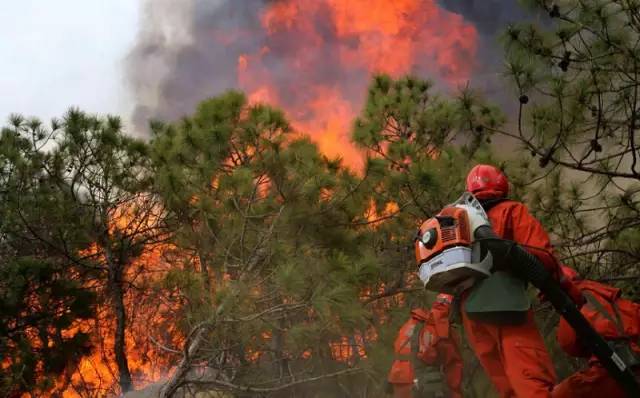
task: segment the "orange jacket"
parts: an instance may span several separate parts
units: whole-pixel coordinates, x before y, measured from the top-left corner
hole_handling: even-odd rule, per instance
[[[548,235],[539,221],[529,213],[528,208],[523,203],[510,200],[504,200],[489,208],[487,214],[490,220],[492,227],[497,235],[502,238],[512,240],[521,245],[526,250],[537,257],[553,275],[557,280],[560,275],[559,265],[553,254],[553,249]]]
[[[400,329],[394,343],[394,349],[396,357],[388,376],[388,381],[395,385],[409,385],[413,384],[415,377],[411,356],[416,355],[417,359],[428,365],[442,366],[446,383],[452,397],[461,397],[463,363],[457,340],[451,333],[449,319],[449,305],[435,303],[430,311],[419,309],[411,311],[411,317]],[[418,347],[413,346],[414,340],[418,341]],[[414,333],[419,333],[418,338],[414,339]]]
[[[547,397],[556,381],[553,364],[533,319],[533,313],[530,309],[523,324],[504,325],[470,319],[466,312],[462,312],[466,337],[487,374],[501,397]],[[550,239],[538,220],[531,215],[524,204],[509,200],[497,200],[490,204],[487,200],[483,204],[495,233],[500,238],[514,241],[539,259],[554,277],[559,278],[560,268],[553,255]],[[507,271],[510,265],[508,259],[503,265]],[[463,306],[467,295],[462,295]]]
[[[635,343],[640,335],[640,305],[620,297],[621,293],[620,289],[590,280],[579,280],[573,282],[584,295],[590,294],[609,315],[606,316],[588,300],[581,308],[581,312],[599,334],[608,340],[631,338],[631,347],[636,353],[640,353],[640,347]],[[588,347],[584,347],[573,329],[565,320],[561,318],[557,332],[557,339],[562,349],[570,355],[578,357],[589,357],[591,353]],[[613,308],[614,303],[619,314],[622,328],[622,335],[618,330],[616,313]]]
[[[583,300],[579,290],[572,282],[561,277],[561,265],[554,256],[554,251],[548,235],[539,221],[529,213],[528,208],[523,203],[510,200],[504,200],[491,207],[486,211],[496,235],[502,238],[512,240],[519,244],[526,250],[539,259],[555,279],[559,281],[562,287],[577,304],[582,304]]]

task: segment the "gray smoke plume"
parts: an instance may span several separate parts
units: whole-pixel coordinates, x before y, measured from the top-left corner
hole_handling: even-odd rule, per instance
[[[323,7],[324,2],[313,3],[317,7],[309,21],[313,26],[313,34],[321,38],[309,37],[309,33],[294,24],[287,29],[267,35],[260,19],[266,8],[280,0],[148,0],[144,3],[140,31],[135,45],[127,59],[127,79],[135,104],[132,119],[138,130],[144,130],[149,119],[157,118],[173,120],[191,112],[200,100],[231,88],[238,88],[238,58],[244,54],[258,54],[264,47],[270,50],[261,57],[261,66],[268,70],[270,83],[278,88],[279,104],[286,109],[296,109],[295,120],[303,122],[314,119],[302,105],[309,101],[310,90],[319,83],[331,87],[339,87],[344,99],[358,105],[363,100],[370,72],[362,67],[345,68],[339,61],[341,45],[356,48],[361,44],[359,37],[338,38],[328,7]],[[514,2],[495,0],[438,0],[441,6],[475,24],[482,37],[474,64],[476,75],[471,83],[484,82],[482,88],[490,93],[502,85],[495,83],[502,66],[502,57],[495,40],[496,34],[505,24],[524,15]],[[409,69],[411,73],[445,79],[456,71],[444,63],[438,63],[427,56],[419,56]],[[419,29],[434,22],[423,15],[404,15],[414,20]],[[454,44],[454,52],[465,59],[465,48]],[[300,60],[304,63],[304,74],[291,66]],[[473,57],[468,54],[466,62],[474,62]],[[407,32],[408,35],[416,35],[422,32]]]
[[[504,55],[502,46],[499,42],[499,38],[508,25],[535,20],[540,23],[540,16],[526,9],[516,0],[437,0],[438,4],[446,10],[460,15],[475,26],[480,35],[477,66],[472,83],[474,87],[481,89],[489,98],[496,102],[509,113],[513,112],[517,106],[515,94],[505,87],[502,75],[504,71]]]
[[[172,0],[154,0],[145,2],[140,30],[136,44],[127,58],[127,79],[136,104],[132,119],[137,127],[145,126],[149,118],[175,119],[193,110],[198,101],[227,89],[235,87],[237,57],[245,51],[254,51],[259,48],[260,40],[258,16],[264,1],[187,0],[176,2]],[[242,40],[237,40],[232,47],[216,41],[223,35],[215,34],[227,30],[231,33],[243,31]]]
[[[530,14],[515,0],[437,0],[438,4],[450,11],[461,15],[467,20],[473,23],[481,34],[489,37],[494,36],[508,24],[522,21],[530,18]]]

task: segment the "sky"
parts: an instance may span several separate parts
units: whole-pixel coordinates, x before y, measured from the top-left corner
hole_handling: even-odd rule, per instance
[[[24,0],[16,1],[2,0],[0,8],[0,125],[4,123],[10,113],[20,113],[26,116],[35,116],[45,120],[62,115],[71,105],[93,113],[112,113],[128,116],[131,104],[124,82],[124,60],[136,37],[139,18],[139,0]]]

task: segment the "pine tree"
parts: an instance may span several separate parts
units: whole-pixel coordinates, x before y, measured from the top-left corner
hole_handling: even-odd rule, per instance
[[[97,333],[113,335],[113,346],[108,348],[117,368],[117,379],[121,391],[125,392],[133,388],[133,380],[129,363],[126,334],[130,328],[133,303],[126,300],[136,276],[132,271],[136,260],[155,245],[162,243],[167,233],[164,222],[164,210],[152,192],[153,174],[147,144],[124,134],[120,118],[109,116],[102,118],[71,109],[65,116],[58,145],[53,152],[54,162],[59,166],[51,172],[53,177],[68,187],[75,207],[85,209],[90,215],[84,222],[83,227],[93,244],[84,251],[82,261],[84,266],[94,270],[100,296],[100,303],[106,310],[108,319],[112,320],[109,333],[102,331]]]
[[[229,92],[201,103],[194,114],[174,124],[154,123],[153,156],[157,171],[157,187],[171,216],[177,223],[175,243],[186,255],[181,267],[168,276],[166,283],[182,292],[185,302],[181,324],[188,338],[183,349],[187,352],[162,392],[167,397],[186,386],[251,395],[289,396],[305,389],[307,396],[314,396],[307,383],[314,381],[328,390],[335,390],[335,383],[323,380],[361,371],[355,364],[360,358],[357,343],[343,341],[343,337],[367,330],[366,309],[358,299],[362,290],[378,272],[378,265],[371,256],[361,250],[361,237],[351,224],[366,211],[366,204],[358,190],[358,178],[336,161],[325,158],[307,137],[294,135],[282,112],[265,105],[249,105],[241,93]]]
[[[61,121],[55,121],[49,129],[36,121],[27,121],[15,116],[10,129],[6,129],[2,137],[8,145],[3,145],[8,161],[3,168],[6,201],[6,232],[19,236],[18,242],[28,243],[21,252],[15,249],[7,251],[7,264],[15,264],[15,270],[6,269],[17,277],[42,279],[44,293],[48,282],[52,291],[67,285],[68,292],[55,291],[63,296],[84,293],[88,288],[91,293],[85,296],[87,306],[93,302],[88,298],[95,297],[98,305],[94,327],[82,327],[82,333],[90,333],[93,341],[106,348],[103,357],[113,361],[118,388],[104,385],[72,386],[77,390],[89,389],[127,391],[134,387],[129,363],[126,333],[131,333],[132,300],[137,298],[139,306],[142,295],[132,295],[132,284],[144,285],[143,276],[133,269],[137,259],[166,237],[163,209],[151,191],[153,177],[146,144],[125,135],[119,118],[91,116],[72,108]],[[91,316],[84,307],[79,307],[77,321]],[[36,262],[24,260],[22,256],[31,256],[44,262],[38,269]],[[61,323],[60,328],[69,328],[71,323]],[[64,316],[70,322],[74,319],[71,313]],[[26,302],[36,305],[26,296]],[[66,300],[74,303],[72,295]],[[58,305],[63,310],[64,301]]]
[[[0,381],[0,396],[19,396],[23,393],[41,395],[56,388],[55,382],[68,375],[78,362],[91,349],[88,332],[74,326],[79,322],[94,317],[95,294],[83,286],[77,276],[81,270],[69,254],[84,248],[89,241],[77,220],[90,216],[83,209],[74,207],[68,190],[61,189],[57,182],[47,173],[52,157],[44,148],[49,144],[58,130],[56,121],[49,132],[37,119],[30,120],[14,115],[0,135],[0,262],[0,362],[2,366]]]
[[[636,1],[593,0],[576,2],[533,0],[528,5],[546,13],[549,19],[544,26],[529,24],[511,26],[504,34],[509,79],[517,90],[513,98],[521,103],[516,130],[499,132],[517,140],[528,155],[518,161],[523,178],[517,179],[518,190],[528,198],[539,215],[552,230],[563,260],[583,272],[586,277],[637,280],[640,248],[638,244],[638,219],[640,208],[640,183],[638,133],[638,81],[640,53],[636,44],[640,30],[638,15],[640,4]]]

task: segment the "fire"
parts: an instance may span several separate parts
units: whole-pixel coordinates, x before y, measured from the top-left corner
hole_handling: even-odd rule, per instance
[[[370,228],[375,228],[380,225],[383,221],[396,215],[400,210],[400,208],[397,203],[391,201],[391,202],[386,203],[384,209],[381,211],[377,211],[375,202],[372,200],[370,203],[366,213],[365,212],[365,217],[367,221]]]
[[[478,32],[460,16],[443,10],[432,0],[314,0],[281,0],[265,4],[260,20],[260,28],[264,34],[258,49],[245,51],[235,59],[237,81],[228,83],[245,90],[251,102],[265,102],[284,109],[298,131],[310,134],[325,154],[331,157],[340,156],[355,170],[363,165],[362,155],[351,143],[348,136],[351,124],[363,103],[369,78],[376,73],[386,73],[396,76],[409,73],[426,75],[442,83],[445,88],[452,88],[471,78]],[[167,375],[176,361],[175,356],[163,350],[150,340],[149,333],[160,330],[163,335],[160,341],[172,348],[180,347],[182,337],[166,316],[173,310],[169,300],[165,302],[142,295],[137,289],[131,289],[125,298],[130,321],[126,336],[127,354],[136,389]],[[85,396],[88,390],[95,396],[117,395],[117,371],[112,352],[114,319],[107,306],[103,305],[96,321],[73,326],[79,329],[93,331],[95,348],[91,355],[82,359],[74,373],[59,381],[57,393],[66,398]],[[149,246],[128,270],[127,283],[146,286],[160,279],[173,266],[163,257],[176,249],[169,245]],[[348,361],[366,357],[365,342],[378,339],[374,328],[330,344],[335,360]],[[212,31],[214,41],[225,46],[241,46],[242,42],[251,39],[243,31],[221,30]],[[113,229],[127,230],[133,215],[121,208],[115,216]],[[370,213],[369,221],[392,214],[398,210],[398,204],[389,203],[381,214]],[[246,352],[249,359],[258,360],[260,351]],[[304,359],[313,356],[312,349],[303,353]],[[363,292],[363,300],[373,292]],[[99,252],[97,245],[88,251]],[[271,336],[263,334],[265,340]]]
[[[132,287],[126,290],[124,298],[127,323],[125,337],[128,365],[135,388],[140,388],[165,377],[176,362],[179,354],[168,352],[167,347],[178,348],[182,347],[183,337],[173,320],[180,304],[179,297],[164,301],[162,296],[154,294],[153,284],[161,280],[168,271],[176,267],[176,261],[171,259],[178,249],[169,243],[149,243],[127,268],[124,282]],[[62,334],[71,335],[79,331],[91,334],[91,351],[89,355],[83,356],[71,371],[58,377],[52,390],[48,396],[60,396],[64,398],[119,396],[118,373],[114,351],[115,332],[114,328],[115,318],[108,294],[103,287],[91,282],[87,287],[97,290],[102,300],[98,303],[96,318],[88,320],[79,320]],[[136,212],[136,206],[145,206],[144,198],[140,197],[130,203],[122,205],[110,211],[109,234],[130,233],[151,229],[162,211],[155,207],[142,217]],[[101,263],[105,260],[104,249],[95,242],[79,253],[80,257]],[[188,258],[187,253],[178,253],[182,261]],[[21,398],[32,398],[28,394]],[[171,295],[170,291],[163,296]]]
[[[341,156],[349,166],[358,169],[362,164],[362,155],[353,147],[347,135],[352,121],[363,102],[366,86],[371,75],[375,73],[386,73],[396,76],[408,73],[426,74],[452,88],[470,79],[476,49],[477,35],[475,28],[460,16],[439,8],[434,0],[382,0],[360,1],[322,0],[314,1],[284,0],[267,5],[260,19],[265,35],[264,45],[257,52],[240,54],[237,61],[238,86],[247,92],[251,101],[264,101],[284,108],[296,129],[310,134],[329,157]]]
[[[166,314],[173,310],[169,304],[141,296],[138,292],[130,291],[125,298],[129,322],[125,337],[129,367],[137,389],[165,377],[176,359],[176,355],[163,351],[151,341],[153,337],[172,347],[181,347],[182,336],[172,323],[165,321]],[[80,330],[91,333],[93,349],[91,354],[82,358],[72,373],[57,380],[55,392],[66,398],[93,396],[99,397],[119,395],[117,372],[113,350],[114,335],[113,330],[114,317],[108,305],[100,305],[96,319],[77,323],[70,331]],[[127,279],[132,283],[153,280],[168,270],[169,266],[163,259],[165,252],[174,249],[168,245],[159,245],[146,251],[135,262],[128,273]],[[94,244],[86,251],[95,253],[100,249]],[[162,336],[155,335],[162,328]]]

